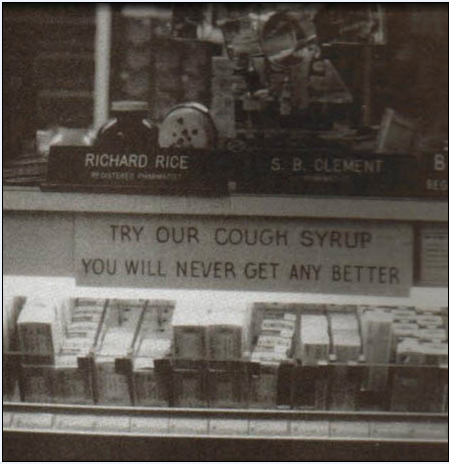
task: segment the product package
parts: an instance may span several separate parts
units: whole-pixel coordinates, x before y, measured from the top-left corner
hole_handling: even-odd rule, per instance
[[[250,407],[263,408],[272,408],[278,406],[289,406],[291,402],[292,366],[295,349],[295,338],[298,331],[298,320],[299,305],[295,304],[267,303],[255,303],[252,307],[249,339],[251,344],[251,363],[249,367],[249,403]]]
[[[441,307],[441,312],[443,321],[443,325],[446,332],[446,338],[448,335],[448,309],[447,307],[443,307],[442,309]]]
[[[201,360],[173,359],[173,405],[176,407],[208,407],[207,392],[207,361]]]
[[[327,405],[328,387],[328,381],[326,377],[330,353],[330,342],[328,320],[325,314],[325,306],[306,304],[301,306],[299,321],[299,329],[295,338],[295,359],[299,362],[293,371],[292,394],[292,405],[294,409],[315,410],[321,410],[326,409]]]
[[[279,363],[257,362],[251,362],[248,367],[249,373],[249,407],[260,409],[272,408],[276,407],[277,401],[277,383]]]
[[[95,347],[94,360],[94,377],[96,401],[100,404],[127,405],[131,404],[132,393],[128,375],[123,372],[116,372],[116,360],[130,357],[140,321],[146,304],[145,300],[116,300],[109,300],[98,340]]]
[[[189,302],[180,302],[174,315],[173,320],[173,355],[175,359],[181,359],[202,360],[206,359],[206,329],[208,322],[208,309]]]
[[[24,401],[38,403],[52,403],[53,401],[52,376],[53,366],[43,365],[21,364],[21,381],[20,386],[21,396]]]
[[[296,357],[301,360],[303,365],[315,365],[321,362],[325,362],[329,360],[330,348],[330,341],[328,327],[328,321],[325,315],[301,314],[301,318],[300,327],[298,348]]]
[[[209,361],[207,368],[207,381],[208,403],[210,407],[223,408],[227,408],[231,407],[238,408],[242,408],[246,406],[246,396],[249,386],[247,370],[247,363],[240,361]]]
[[[135,363],[133,367],[132,375],[134,402],[136,406],[149,406],[153,407],[158,406],[169,406],[173,404],[172,393],[173,386],[172,383],[172,368],[169,358],[153,359],[149,358],[145,363]]]
[[[392,411],[435,412],[444,412],[447,401],[447,375],[448,353],[447,334],[443,326],[443,321],[440,310],[417,308],[416,323],[416,329],[399,340],[396,347],[395,359],[396,364],[392,369],[391,401],[390,406]]]
[[[239,308],[227,307],[229,306],[221,304],[214,307],[208,314],[206,330],[206,358],[209,360],[241,360],[244,352],[248,350],[248,328],[250,323],[249,312],[243,311]]]
[[[23,308],[19,315],[17,322],[20,349],[23,355],[22,360],[24,364],[53,364],[55,360],[55,355],[61,348],[63,339],[66,307],[63,300],[57,301],[57,300],[37,298],[28,298]]]
[[[2,391],[3,399],[10,401],[19,399],[18,375],[20,367],[19,347],[17,329],[17,321],[19,314],[27,298],[18,296],[12,296],[10,297],[3,297],[2,340],[2,351],[3,355],[2,372]]]
[[[347,311],[329,311],[329,324],[332,346],[331,351],[337,363],[345,363],[351,361],[358,361],[362,351],[359,325],[356,313],[355,308],[345,308]]]
[[[335,364],[329,365],[329,403],[328,405],[330,410],[356,410],[361,384],[363,371],[361,365],[357,363],[360,359],[362,350],[359,324],[356,312],[356,307],[340,307],[334,308],[328,308],[331,345],[331,356]]]
[[[329,396],[328,407],[330,410],[355,411],[359,409],[359,399],[365,372],[365,366],[353,362],[349,362],[345,365],[337,364],[329,366],[328,374]]]
[[[417,322],[393,322],[392,327],[392,340],[391,349],[390,362],[395,362],[399,344],[408,338],[412,339],[416,338],[419,330]]]
[[[63,300],[36,298],[28,298],[24,305],[17,320],[17,326],[21,356],[21,395],[26,401],[39,402],[53,402],[53,394],[51,373],[54,369],[56,355],[62,348],[66,320],[67,302]]]
[[[207,378],[207,387],[209,407],[245,407],[248,387],[248,380],[247,365],[242,359],[248,348],[248,328],[250,321],[249,312],[240,310],[242,308],[229,307],[221,302],[210,311],[206,328]]]
[[[148,300],[140,324],[139,330],[133,350],[132,380],[134,399],[135,404],[141,406],[168,406],[170,401],[170,392],[171,388],[170,379],[171,372],[170,359],[173,333],[172,320],[176,302],[160,300]]]
[[[326,410],[329,385],[328,372],[329,374],[329,366],[327,362],[319,362],[313,365],[297,365],[294,371],[294,378],[292,386],[292,405],[294,409],[309,410]]]
[[[255,303],[252,308],[251,321],[249,333],[249,339],[252,347],[251,358],[252,362],[257,362],[278,363],[284,360],[292,358],[295,351],[295,341],[298,330],[298,317],[299,305],[272,303]]]
[[[54,368],[51,372],[52,393],[54,401],[63,403],[88,404],[94,401],[92,374],[91,371],[92,363],[90,358],[92,350],[96,342],[104,315],[107,300],[90,298],[76,298],[68,300],[68,308],[62,345],[55,358]]]
[[[442,369],[438,367],[414,366],[396,366],[392,377],[391,398],[390,407],[392,411],[409,412],[444,412],[447,400],[447,369]]]
[[[375,307],[362,312],[361,317],[363,345],[363,350],[366,362],[368,366],[364,387],[367,391],[380,393],[387,390],[388,386],[388,364],[390,360],[390,356],[393,337],[393,314],[389,311],[379,307]]]

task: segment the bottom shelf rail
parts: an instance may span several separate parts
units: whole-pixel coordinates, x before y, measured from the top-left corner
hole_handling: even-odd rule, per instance
[[[60,434],[71,434],[163,437],[226,438],[275,440],[306,440],[345,441],[448,443],[448,414],[436,413],[428,414],[414,413],[353,412],[258,410],[245,410],[174,408],[138,408],[95,406],[81,406],[25,403],[3,403],[3,431]]]

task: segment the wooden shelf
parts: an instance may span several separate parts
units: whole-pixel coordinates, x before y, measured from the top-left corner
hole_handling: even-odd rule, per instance
[[[8,187],[3,187],[3,211],[30,211],[74,213],[106,213],[196,215],[229,216],[284,217],[350,219],[444,222],[448,222],[448,213],[447,202],[430,200],[345,197],[313,197],[254,195],[233,195],[221,198],[210,198],[140,195],[41,192],[37,187]]]

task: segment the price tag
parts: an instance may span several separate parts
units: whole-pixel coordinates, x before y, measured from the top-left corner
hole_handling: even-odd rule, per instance
[[[13,420],[13,427],[17,428],[28,429],[52,429],[53,414],[47,413],[15,413]]]
[[[279,436],[284,436],[288,435],[288,421],[272,420],[250,420],[249,429],[249,433],[256,435]]]
[[[12,421],[12,413],[7,412],[3,412],[3,428],[5,428],[9,427]]]
[[[359,438],[369,438],[370,434],[369,427],[369,423],[361,421],[331,421],[330,426],[330,435],[334,437]]]
[[[330,437],[330,424],[328,420],[300,420],[298,421],[292,421],[291,426],[291,434],[298,437]]]
[[[448,423],[419,422],[412,425],[414,429],[416,438],[423,439],[448,439]]]
[[[130,428],[130,418],[125,416],[101,416],[97,418],[96,425],[96,430],[103,432],[128,432]]]
[[[162,417],[132,417],[130,421],[130,432],[149,434],[168,434],[168,418]]]
[[[59,430],[75,430],[94,431],[95,427],[96,416],[92,415],[75,415],[61,414],[56,416],[55,423],[55,427]]]
[[[371,426],[371,436],[374,438],[389,438],[393,439],[398,438],[413,438],[414,436],[413,424],[406,422],[373,422]]]
[[[207,419],[191,418],[169,418],[169,433],[174,434],[185,434],[200,435],[204,435],[208,433],[208,423]]]
[[[248,420],[232,419],[211,419],[209,423],[209,428],[210,434],[227,435],[248,435],[249,422]]]

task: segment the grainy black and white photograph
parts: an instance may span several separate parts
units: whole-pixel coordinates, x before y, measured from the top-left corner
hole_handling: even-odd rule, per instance
[[[2,326],[3,462],[181,461],[212,462],[342,462],[445,462],[448,456],[448,3],[165,3],[2,3]]]

